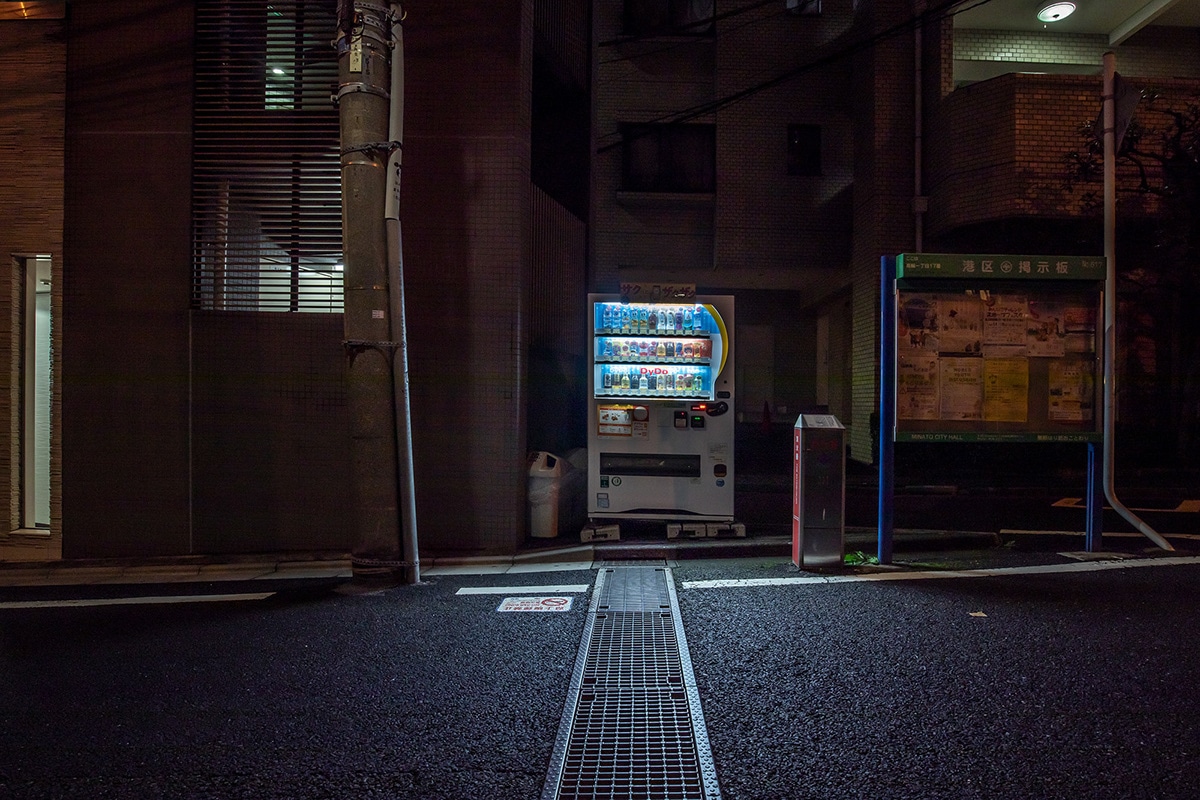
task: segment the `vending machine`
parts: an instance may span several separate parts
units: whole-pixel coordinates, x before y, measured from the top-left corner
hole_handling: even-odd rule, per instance
[[[733,298],[729,296],[694,296],[684,302],[628,303],[616,295],[588,295],[593,322],[589,387],[588,514],[593,521],[622,518],[730,522],[734,515],[734,421]]]

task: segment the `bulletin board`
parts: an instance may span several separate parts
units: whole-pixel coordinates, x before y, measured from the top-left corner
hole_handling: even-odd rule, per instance
[[[1090,442],[1102,439],[1102,292],[1107,263],[1103,257],[970,254],[901,254],[896,257],[894,355],[895,441],[931,442],[1002,441]]]

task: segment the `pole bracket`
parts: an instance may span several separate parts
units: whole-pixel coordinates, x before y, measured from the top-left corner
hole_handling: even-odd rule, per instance
[[[390,101],[390,93],[384,89],[361,82],[350,82],[341,85],[335,95],[331,96],[331,100],[335,105],[339,104],[341,99],[344,95],[361,92],[375,95]]]
[[[347,339],[343,341],[343,346],[352,365],[358,356],[369,350],[375,351],[384,356],[390,366],[395,366],[395,354],[403,348],[403,342]]]
[[[394,152],[398,150],[402,150],[402,143],[396,140],[383,142],[369,142],[356,146],[342,147],[339,153],[343,156],[353,153],[361,152],[365,153],[369,152],[382,151],[389,157]]]

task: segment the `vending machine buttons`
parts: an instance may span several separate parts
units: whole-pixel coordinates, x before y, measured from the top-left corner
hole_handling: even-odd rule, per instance
[[[636,421],[647,421],[649,414],[647,407],[643,406],[635,406],[632,411],[633,419]]]
[[[674,427],[678,429],[686,429],[688,425],[687,412],[682,410],[676,410],[674,413]]]
[[[701,429],[705,427],[705,417],[701,414],[694,414],[691,418],[690,424],[692,428]]]

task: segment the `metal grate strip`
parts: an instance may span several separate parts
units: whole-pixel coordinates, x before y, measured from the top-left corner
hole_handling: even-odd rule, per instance
[[[669,613],[603,612],[597,614],[583,677],[583,685],[649,686],[682,685],[682,676],[677,643]]]
[[[613,576],[599,593],[600,599],[598,609],[602,611],[670,611],[670,601],[665,580],[666,569],[661,567],[648,568],[628,567],[605,570]]]
[[[664,567],[626,567],[600,569],[543,795],[543,800],[590,800],[594,798],[644,798],[658,800],[716,800],[720,795],[670,572]]]

